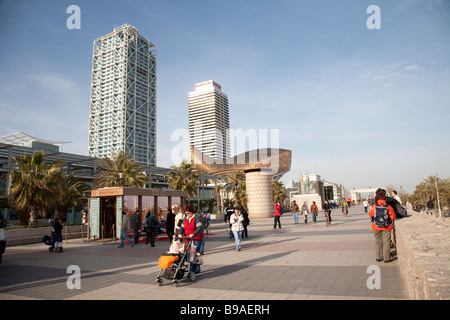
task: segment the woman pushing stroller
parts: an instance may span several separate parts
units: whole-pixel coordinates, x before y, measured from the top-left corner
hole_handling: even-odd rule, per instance
[[[178,237],[182,239],[183,235],[193,240],[196,247],[200,248],[203,240],[204,234],[203,234],[201,218],[197,215],[194,214],[194,207],[190,204],[185,206],[184,210],[186,215],[186,217],[182,222],[179,232]],[[188,277],[190,279],[192,273],[198,274],[200,271],[200,265],[191,263],[189,272]]]

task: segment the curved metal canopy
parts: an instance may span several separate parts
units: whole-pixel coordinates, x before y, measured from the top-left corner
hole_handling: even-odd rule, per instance
[[[269,172],[277,179],[290,170],[291,162],[291,150],[275,148],[266,148],[251,150],[233,157],[230,157],[223,160],[221,159],[214,159],[202,153],[197,149],[191,145],[191,166],[195,169],[203,173],[214,175],[224,175],[237,170],[241,170],[245,172],[256,171],[265,171]]]

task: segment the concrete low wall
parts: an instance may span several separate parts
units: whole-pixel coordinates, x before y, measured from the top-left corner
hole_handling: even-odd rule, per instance
[[[37,228],[31,228],[17,229],[5,230],[6,240],[7,238],[7,246],[23,245],[26,244],[38,243],[42,241],[43,236],[51,234],[52,227],[41,227]],[[77,225],[72,226],[67,226],[67,239],[80,238],[84,235],[86,238],[87,228],[86,224],[83,227],[83,233],[81,231],[81,226]],[[62,234],[63,234],[63,240],[66,240],[66,227],[64,226]]]
[[[396,221],[397,254],[400,269],[404,284],[408,295],[408,299],[427,300],[431,300],[450,299],[450,231],[448,219],[436,218],[432,216],[408,210],[408,214],[412,213],[412,216]]]

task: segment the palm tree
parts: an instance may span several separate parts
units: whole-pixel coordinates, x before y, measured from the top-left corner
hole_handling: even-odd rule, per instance
[[[429,191],[429,186],[427,186],[425,182],[422,182],[417,185],[416,186],[414,193],[417,196],[415,197],[420,199],[420,204],[425,205],[429,200],[431,195]]]
[[[221,191],[223,190],[222,185],[223,184],[217,184],[215,187],[216,196],[217,202],[217,211],[218,213],[222,212],[221,209]]]
[[[450,178],[445,178],[447,179],[440,179],[438,183],[439,192],[440,202],[441,200],[441,205],[445,207],[450,207]]]
[[[234,193],[234,197],[236,201],[237,204],[242,206],[245,208],[247,208],[247,199],[246,186],[245,182],[241,184],[240,184]]]
[[[228,193],[232,192],[234,195],[234,192],[238,189],[240,185],[244,183],[245,179],[245,176],[242,170],[235,170],[227,175],[227,182],[224,187],[225,191]]]
[[[236,202],[232,199],[223,199],[223,206],[226,208],[230,207],[234,207],[235,203]]]
[[[200,174],[198,171],[194,171],[190,163],[185,160],[183,160],[180,166],[170,166],[174,170],[167,172],[168,178],[169,188],[173,190],[179,190],[186,191],[189,197],[196,195],[197,191],[197,185]]]
[[[283,182],[276,180],[275,179],[272,183],[272,187],[273,201],[283,203],[283,202],[286,197],[286,190],[283,184]]]
[[[245,180],[245,173],[241,170],[235,170],[227,175],[227,182],[224,187],[224,190],[228,193],[232,193],[236,204],[241,205],[247,208],[247,198]]]
[[[30,226],[37,226],[38,218],[38,210],[49,206],[54,196],[55,185],[57,185],[59,176],[64,163],[60,161],[56,161],[50,164],[45,161],[45,153],[42,151],[37,151],[31,156],[26,154],[22,157],[13,158],[18,167],[11,172],[10,203],[15,210],[20,212],[29,211]]]
[[[107,157],[96,161],[100,167],[100,171],[97,175],[94,181],[94,188],[115,187],[143,187],[148,180],[143,168],[135,159],[131,158],[129,153],[124,151],[120,151],[116,154],[113,154],[112,159]]]
[[[207,206],[206,207],[208,208],[208,212],[212,213],[213,211],[213,209],[216,204],[216,199],[212,198],[210,199],[205,199],[201,201],[201,207]]]
[[[76,177],[72,175],[62,175],[59,180],[59,184],[57,201],[56,208],[62,221],[65,222],[67,217],[67,211],[73,206],[77,206],[87,202],[86,193],[90,190],[90,186]]]

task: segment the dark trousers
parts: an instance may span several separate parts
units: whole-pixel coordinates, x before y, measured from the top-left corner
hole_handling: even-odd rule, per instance
[[[173,229],[175,228],[171,227],[173,228],[166,228],[166,233],[169,238],[169,242],[173,241],[172,240],[172,238],[174,234]]]
[[[155,241],[157,233],[157,229],[155,228],[148,228],[147,231],[148,229],[146,236],[146,244],[150,243],[153,248],[155,245]]]
[[[140,229],[136,230],[133,230],[134,238],[134,243],[137,244],[138,244],[140,235]]]
[[[243,231],[241,236],[243,237],[241,238],[247,238],[248,236],[247,225],[243,225],[244,230]]]
[[[280,217],[281,216],[274,216],[274,229],[276,229],[276,224],[278,223],[279,228],[281,228]]]

